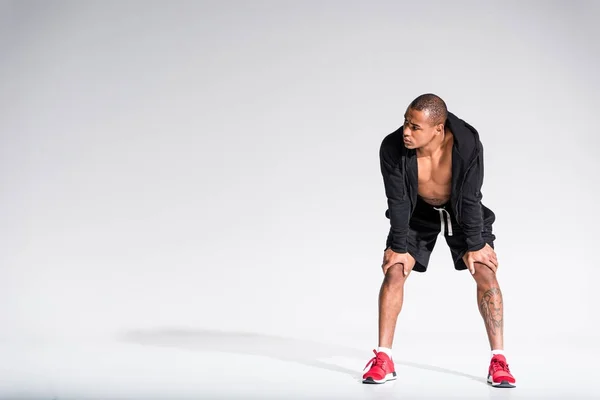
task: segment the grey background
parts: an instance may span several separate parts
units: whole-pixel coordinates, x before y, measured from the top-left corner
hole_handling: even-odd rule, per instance
[[[380,266],[389,222],[384,216],[386,205],[377,152],[382,138],[400,125],[406,105],[420,93],[433,92],[445,98],[450,110],[479,129],[487,153],[483,203],[495,210],[499,277],[504,294],[507,351],[519,344],[540,345],[539,339],[570,342],[598,336],[597,260],[599,163],[597,119],[600,59],[597,1],[453,2],[266,1],[82,2],[0,1],[0,313],[1,339],[6,346],[22,341],[70,341],[112,337],[135,330],[171,328],[255,332],[365,347],[365,358],[377,343],[377,295],[382,277]],[[411,275],[397,337],[463,336],[487,357],[487,343],[475,300],[475,284],[467,273],[453,271],[449,252],[441,236],[426,275]]]

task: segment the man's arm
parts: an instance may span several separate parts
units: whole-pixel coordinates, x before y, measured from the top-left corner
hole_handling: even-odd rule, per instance
[[[410,204],[408,196],[406,192],[402,159],[401,152],[401,147],[394,141],[391,135],[383,140],[380,149],[380,166],[384,184],[387,199],[390,224],[390,234],[391,243],[390,247],[394,252],[401,253],[407,253],[407,241],[409,226],[410,208]]]
[[[463,186],[462,200],[461,209],[463,230],[466,236],[467,251],[476,251],[482,249],[486,244],[482,236],[483,224],[482,196],[481,189],[483,184],[484,174],[484,168],[483,147],[480,147],[478,156],[473,165],[469,171]]]

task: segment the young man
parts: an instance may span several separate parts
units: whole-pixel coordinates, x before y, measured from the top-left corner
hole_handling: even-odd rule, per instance
[[[384,277],[379,296],[379,346],[369,363],[371,367],[363,376],[363,383],[382,383],[396,378],[391,349],[397,320],[403,304],[404,284],[412,270],[425,272],[438,235],[442,232],[451,251],[455,270],[469,270],[476,282],[478,306],[484,321],[491,349],[491,360],[488,372],[488,384],[499,387],[515,387],[515,380],[510,371],[503,352],[503,310],[502,295],[496,276],[498,262],[494,249],[495,236],[492,232],[492,225],[495,220],[495,214],[481,203],[484,172],[483,149],[478,133],[474,128],[448,111],[445,102],[435,94],[425,94],[416,98],[407,109],[403,126],[383,139],[380,149],[380,161],[388,207],[386,214],[391,226],[387,240],[382,268]]]

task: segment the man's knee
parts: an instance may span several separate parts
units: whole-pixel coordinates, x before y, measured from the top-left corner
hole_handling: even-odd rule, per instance
[[[408,276],[408,273],[405,277],[404,272],[404,266],[401,264],[394,264],[387,269],[385,276],[385,283],[392,286],[397,285],[402,285]]]
[[[481,263],[475,263],[475,273],[473,276],[476,281],[478,286],[489,288],[494,287],[499,287],[498,282],[496,277],[496,273],[486,265]]]

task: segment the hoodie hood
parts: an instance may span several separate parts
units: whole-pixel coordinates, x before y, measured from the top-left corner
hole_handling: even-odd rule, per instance
[[[447,116],[446,125],[450,130],[454,137],[454,147],[457,154],[467,163],[476,158],[479,153],[480,148],[479,143],[480,143],[479,134],[475,128],[449,111]]]

